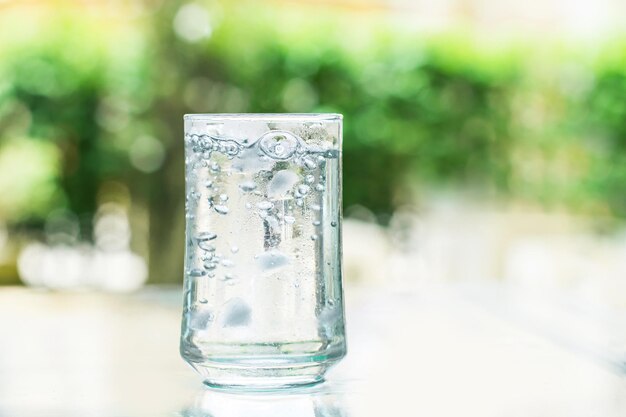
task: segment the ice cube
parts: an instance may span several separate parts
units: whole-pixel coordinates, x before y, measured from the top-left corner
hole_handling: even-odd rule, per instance
[[[275,250],[271,250],[261,254],[256,257],[257,264],[263,272],[273,272],[288,265],[290,262],[290,258],[285,254],[279,251]]]
[[[249,192],[253,191],[257,188],[257,184],[255,182],[251,181],[246,181],[240,184],[239,183],[239,188],[244,192]]]
[[[250,323],[252,310],[245,301],[240,298],[234,298],[225,303],[221,316],[222,327],[234,327],[245,326]]]
[[[276,162],[268,158],[266,159],[261,158],[257,153],[258,151],[253,148],[243,150],[239,157],[233,160],[232,169],[239,172],[255,173],[261,171],[269,171]]]
[[[290,170],[282,170],[275,173],[271,181],[269,182],[267,190],[268,192],[268,197],[271,199],[279,199],[284,198],[293,187],[299,180],[298,175],[294,172]]]
[[[189,320],[189,327],[194,330],[205,330],[213,323],[214,315],[210,309],[204,307],[194,308],[196,309],[191,310]]]

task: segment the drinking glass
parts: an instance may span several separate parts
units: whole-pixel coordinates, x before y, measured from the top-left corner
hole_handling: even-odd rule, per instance
[[[344,317],[341,258],[341,160],[342,116],[338,114],[193,114],[185,116],[186,244],[184,279],[184,303],[181,338],[181,354],[209,386],[259,390],[316,383],[322,380],[327,369],[345,355]]]

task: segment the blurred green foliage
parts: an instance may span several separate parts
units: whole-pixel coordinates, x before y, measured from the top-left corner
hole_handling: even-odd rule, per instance
[[[561,206],[595,215],[626,217],[626,50],[620,44],[608,46],[601,59],[559,52],[547,57],[520,46],[492,51],[466,36],[417,37],[377,26],[347,25],[345,17],[308,18],[306,11],[280,20],[262,9],[201,3],[211,18],[212,36],[191,43],[176,33],[174,22],[184,3],[172,0],[133,24],[107,26],[76,13],[62,14],[43,28],[40,34],[0,45],[0,172],[2,192],[12,197],[0,199],[0,217],[11,224],[41,228],[49,211],[66,208],[83,219],[82,237],[90,239],[90,221],[101,199],[103,184],[126,183],[134,204],[147,207],[150,214],[150,267],[161,280],[179,280],[183,193],[182,114],[201,112],[338,112],[345,115],[344,148],[344,206],[363,205],[384,219],[399,205],[420,199],[419,189],[455,186],[483,190],[489,194]]]

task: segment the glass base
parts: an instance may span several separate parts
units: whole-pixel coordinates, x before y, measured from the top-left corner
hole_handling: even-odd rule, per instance
[[[324,381],[323,376],[332,363],[285,364],[278,366],[244,366],[212,362],[193,363],[189,364],[203,377],[205,386],[216,389],[232,391],[263,392],[279,390],[288,388],[305,387],[318,384]]]

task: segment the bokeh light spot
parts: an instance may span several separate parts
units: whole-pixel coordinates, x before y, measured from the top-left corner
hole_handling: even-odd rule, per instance
[[[176,34],[182,39],[188,42],[196,42],[210,37],[213,29],[210,20],[210,16],[207,10],[201,5],[194,3],[188,3],[190,4],[183,5],[176,14],[173,23],[173,27]]]
[[[144,136],[139,137],[134,141],[129,150],[129,156],[131,164],[140,171],[147,173],[151,173],[156,171],[162,166],[165,156],[165,150],[163,144],[158,140],[150,136]]]

